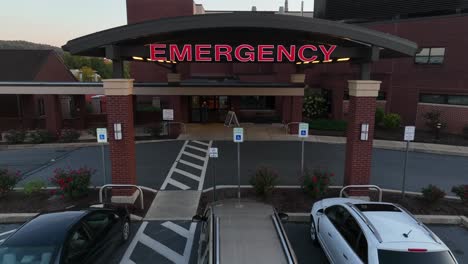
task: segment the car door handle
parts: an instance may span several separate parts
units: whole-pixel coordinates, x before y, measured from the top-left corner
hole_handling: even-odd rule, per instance
[[[332,236],[330,232],[327,232],[328,235],[331,239],[332,237]]]
[[[347,261],[348,259],[348,258],[344,253],[343,256]]]

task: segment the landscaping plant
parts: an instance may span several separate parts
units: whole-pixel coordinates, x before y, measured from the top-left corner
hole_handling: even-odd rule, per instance
[[[312,129],[318,130],[339,131],[345,131],[347,126],[347,122],[343,120],[339,120],[321,119],[317,119],[309,122],[309,128]]]
[[[80,132],[74,129],[62,129],[60,133],[60,137],[59,138],[60,142],[66,143],[77,142],[80,137]]]
[[[435,185],[429,184],[427,187],[423,188],[422,189],[423,198],[427,201],[431,203],[435,203],[445,197],[446,193]]]
[[[468,185],[464,184],[466,185],[460,185],[452,187],[452,189],[451,191],[457,195],[464,203],[468,203]]]
[[[326,99],[321,95],[319,94],[314,94],[304,97],[303,110],[304,116],[310,119],[325,117],[328,108]]]
[[[401,116],[395,113],[388,113],[390,114],[386,114],[383,118],[383,126],[388,129],[395,129],[399,127],[401,122]]]
[[[48,131],[46,130],[35,130],[29,132],[28,135],[31,141],[31,143],[37,144],[46,143],[52,142],[54,138],[54,135]]]
[[[89,190],[90,180],[95,171],[85,167],[77,169],[71,169],[65,170],[60,168],[55,170],[53,178],[51,179],[51,183],[59,187],[58,194],[62,195],[62,197],[69,199],[78,198],[86,195]]]
[[[381,124],[382,123],[385,116],[385,112],[384,109],[380,108],[376,108],[375,117],[375,125],[377,126]]]
[[[17,144],[24,143],[26,136],[26,132],[22,130],[8,130],[5,135],[5,140],[6,140],[8,144]]]
[[[0,169],[0,196],[3,196],[12,190],[15,186],[21,179],[21,177],[20,172],[13,173],[6,169]]]
[[[277,172],[267,167],[263,166],[262,166],[258,168],[257,168],[254,175],[250,178],[250,183],[253,187],[257,195],[265,198],[266,197],[270,196],[278,182],[278,176]]]
[[[45,189],[46,185],[45,185],[44,181],[40,180],[32,180],[34,181],[27,182],[24,187],[24,193],[29,196],[39,193],[44,189]]]
[[[443,129],[447,127],[447,124],[441,120],[441,112],[435,110],[426,113],[422,116],[426,119],[425,125],[431,130],[435,133],[437,133],[437,125],[439,124],[441,125],[441,129]]]
[[[311,197],[316,198],[322,197],[328,189],[331,179],[331,177],[334,177],[334,173],[329,172],[324,170],[318,170],[318,169],[311,172],[308,169],[304,172],[302,189],[303,188]]]

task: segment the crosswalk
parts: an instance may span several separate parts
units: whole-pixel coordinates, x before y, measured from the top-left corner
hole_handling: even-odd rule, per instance
[[[192,141],[186,141],[180,151],[167,176],[160,189],[163,190],[195,190],[202,191],[204,180],[207,168],[209,157],[209,149],[212,145],[212,141],[207,142],[194,140]]]

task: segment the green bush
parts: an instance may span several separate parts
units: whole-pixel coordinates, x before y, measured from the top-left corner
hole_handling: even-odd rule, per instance
[[[454,186],[451,191],[457,195],[463,202],[468,203],[468,185],[460,185],[458,186]]]
[[[383,119],[383,126],[388,129],[395,129],[399,127],[401,122],[401,118],[400,115],[393,113],[388,113],[390,114],[386,114]]]
[[[445,197],[446,193],[435,185],[429,184],[427,187],[423,188],[422,189],[423,198],[427,201],[431,203],[435,203]]]
[[[33,195],[38,193],[46,187],[45,183],[43,181],[39,180],[32,180],[34,181],[27,182],[24,187],[24,193],[29,196]]]
[[[88,193],[91,177],[95,171],[84,167],[76,170],[71,169],[67,170],[61,169],[57,169],[54,171],[54,175],[51,180],[51,183],[59,187],[59,193],[65,198],[69,199],[78,198],[84,196]]]
[[[77,142],[80,137],[80,132],[74,129],[62,129],[60,135],[59,141],[65,143]]]
[[[322,130],[341,131],[345,131],[347,126],[347,122],[342,120],[337,120],[321,119],[317,119],[309,122],[309,129]]]
[[[316,118],[321,118],[325,116],[327,112],[328,108],[326,99],[321,95],[319,94],[314,94],[304,97],[303,108],[303,110],[304,116],[311,119]]]
[[[316,198],[322,197],[328,189],[331,179],[332,176],[333,178],[335,174],[327,171],[317,170],[312,171],[306,170],[304,173],[302,187],[311,197]]]
[[[377,108],[375,114],[375,124],[376,126],[381,124],[382,123],[385,116],[385,112],[384,109],[380,108]]]
[[[36,144],[47,143],[52,142],[54,138],[54,135],[48,131],[46,130],[36,130],[28,132],[28,135],[32,143]]]
[[[22,130],[8,130],[5,135],[5,138],[8,144],[17,144],[24,143],[26,136],[26,132]]]
[[[6,169],[0,169],[0,196],[2,196],[10,192],[21,179],[20,173],[18,171],[17,173],[13,173]]]
[[[434,132],[435,132],[438,130],[437,125],[440,124],[442,130],[443,129],[447,127],[447,124],[441,121],[441,112],[435,110],[425,113],[424,113],[423,117],[424,117],[426,121],[425,124],[428,128]]]
[[[257,168],[254,175],[250,178],[250,183],[253,187],[257,195],[262,197],[266,197],[270,196],[278,182],[278,174],[270,168],[261,166],[263,167],[261,167]]]
[[[160,137],[162,132],[163,128],[161,123],[158,123],[154,124],[144,128],[144,132],[150,134],[151,137]]]

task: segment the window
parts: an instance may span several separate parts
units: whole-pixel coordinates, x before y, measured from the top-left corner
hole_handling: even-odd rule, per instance
[[[240,108],[242,109],[249,110],[270,110],[275,109],[275,97],[271,96],[241,96],[240,104]]]
[[[109,212],[96,212],[86,218],[84,221],[87,226],[90,230],[93,236],[96,237],[105,236],[107,233],[117,221],[117,217],[113,214]]]
[[[435,94],[421,94],[420,97],[420,102],[425,103],[441,104],[456,105],[463,105],[468,106],[468,95],[455,95]]]
[[[91,238],[89,234],[82,224],[75,230],[69,239],[66,246],[67,247],[66,252],[65,263],[70,264],[81,263],[83,257],[87,254],[87,250],[91,247]]]
[[[416,54],[415,59],[415,63],[418,64],[442,64],[444,60],[445,52],[445,48],[423,48],[420,52]]]
[[[43,98],[39,98],[37,101],[37,110],[38,116],[44,116],[45,114],[45,107],[44,100]]]
[[[447,264],[451,264],[455,263],[452,257],[448,251],[430,252],[422,252],[424,253],[416,252],[395,251],[387,250],[378,250],[379,263],[386,264],[401,263],[424,264],[436,264],[442,263]]]

